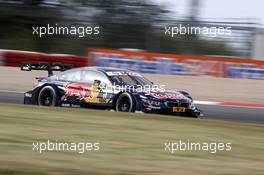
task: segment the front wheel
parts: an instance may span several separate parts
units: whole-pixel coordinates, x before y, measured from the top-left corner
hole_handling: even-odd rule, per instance
[[[56,90],[51,86],[46,86],[42,88],[39,93],[38,100],[38,104],[41,106],[56,106],[57,96]]]
[[[195,110],[188,113],[187,115],[188,117],[202,119],[203,117],[204,116],[202,111],[198,109],[195,109]]]
[[[119,112],[135,112],[135,103],[134,98],[130,95],[132,94],[126,93],[122,93],[118,98],[116,102],[116,111]]]

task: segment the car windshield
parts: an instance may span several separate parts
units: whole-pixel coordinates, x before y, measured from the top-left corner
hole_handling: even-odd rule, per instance
[[[119,85],[125,85],[136,86],[140,85],[143,86],[150,85],[151,87],[152,83],[152,82],[142,76],[137,74],[138,75],[129,74],[129,73],[127,74],[113,75],[109,76],[111,80],[114,83],[112,84]]]

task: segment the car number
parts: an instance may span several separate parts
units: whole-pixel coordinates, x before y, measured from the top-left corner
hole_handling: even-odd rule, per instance
[[[183,107],[173,107],[173,112],[185,112],[185,108]]]

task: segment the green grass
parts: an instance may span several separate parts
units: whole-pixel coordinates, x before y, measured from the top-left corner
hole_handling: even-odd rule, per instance
[[[154,115],[117,113],[113,112],[84,109],[54,108],[48,108],[32,106],[0,104],[0,175],[46,175],[50,174],[83,175],[105,175],[109,174],[122,175],[130,175],[134,174],[147,175],[160,175],[169,174],[178,175],[213,175],[217,174],[230,175],[262,175],[264,171],[264,129],[263,125],[234,123],[235,122],[229,122],[202,120]],[[87,152],[84,154],[79,154],[75,152],[45,152],[41,154],[32,150],[32,142],[44,142],[48,140],[66,142],[100,142],[100,151],[96,152]],[[164,143],[169,141],[175,142],[180,139],[184,141],[189,140],[193,142],[232,142],[232,150],[219,152],[212,154],[210,152],[198,151],[178,151],[173,154],[164,151]]]

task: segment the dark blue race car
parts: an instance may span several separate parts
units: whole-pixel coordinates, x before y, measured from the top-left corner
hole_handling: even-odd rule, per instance
[[[49,77],[37,78],[34,89],[25,93],[24,96],[24,103],[45,106],[83,107],[93,108],[110,109],[120,112],[129,112],[142,111],[146,113],[151,113],[168,114],[192,117],[197,118],[201,116],[201,112],[193,103],[192,97],[186,91],[171,91],[165,89],[165,86],[159,86],[155,85],[150,81],[138,73],[131,71],[117,68],[99,67],[95,67],[71,68],[70,66],[59,64],[53,64],[51,65],[46,63],[34,64],[26,63],[21,66],[21,70],[25,71],[38,70],[47,70],[49,74]],[[63,71],[55,75],[53,75],[53,71]]]

